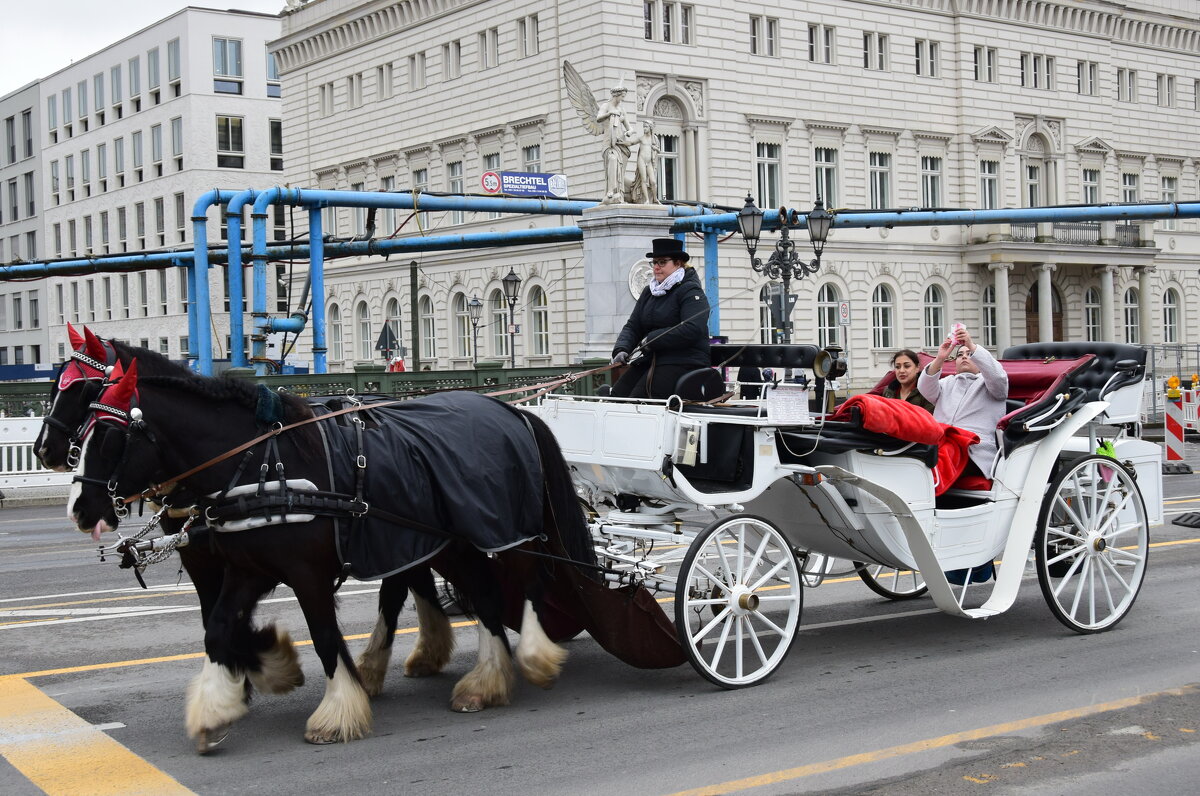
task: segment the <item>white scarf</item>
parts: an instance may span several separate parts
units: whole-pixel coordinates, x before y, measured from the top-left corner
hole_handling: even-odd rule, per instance
[[[664,280],[660,282],[656,278],[650,281],[648,286],[652,294],[658,298],[664,295],[684,278],[687,267],[680,267]]]

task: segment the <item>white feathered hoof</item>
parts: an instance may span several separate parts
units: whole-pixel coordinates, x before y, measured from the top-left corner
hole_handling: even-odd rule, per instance
[[[284,694],[302,685],[305,679],[299,663],[299,658],[289,634],[284,630],[275,627],[276,644],[260,656],[261,671],[248,673],[248,677],[256,689],[265,694]]]
[[[217,727],[201,729],[194,739],[196,752],[201,755],[206,755],[214,751],[228,736],[232,726],[231,723]]]
[[[387,669],[390,659],[390,650],[380,652],[366,651],[356,659],[356,667],[359,673],[364,689],[368,696],[373,697],[379,695],[382,691]]]
[[[441,610],[431,605],[418,595],[414,595],[414,603],[417,611],[420,630],[415,647],[406,660],[404,666],[404,676],[409,677],[423,677],[437,674],[450,662],[454,646],[454,637],[449,620]]]
[[[185,726],[188,736],[194,740],[199,753],[206,754],[218,745],[227,735],[232,724],[248,712],[245,696],[245,678],[207,659],[201,671],[190,683],[187,691],[185,717]]]
[[[511,658],[501,639],[492,636],[479,625],[480,651],[478,664],[456,684],[452,694],[451,709],[456,712],[472,713],[480,711],[487,707],[507,705],[516,680]]]
[[[568,656],[567,651],[552,641],[546,634],[540,624],[531,603],[527,600],[524,606],[524,612],[516,654],[517,665],[526,680],[536,686],[547,689],[553,686],[561,672],[562,666]]]
[[[325,696],[307,722],[305,740],[314,744],[326,744],[346,742],[363,738],[370,732],[372,720],[368,696],[357,680],[339,660],[334,676],[328,680]]]

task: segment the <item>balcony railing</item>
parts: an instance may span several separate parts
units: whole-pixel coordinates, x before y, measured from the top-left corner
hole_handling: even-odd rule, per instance
[[[1076,245],[1101,245],[1101,223],[1094,221],[1081,222],[1053,222],[1052,227],[1053,242]],[[1014,223],[1009,225],[1011,237],[1014,242],[1036,242],[1038,234],[1038,223]],[[1116,225],[1116,241],[1118,246],[1137,246],[1139,242],[1139,232],[1137,224],[1124,223]]]
[[[1135,247],[1139,245],[1140,239],[1139,228],[1137,224],[1131,223],[1118,223],[1116,226],[1116,241],[1118,246],[1124,246]]]

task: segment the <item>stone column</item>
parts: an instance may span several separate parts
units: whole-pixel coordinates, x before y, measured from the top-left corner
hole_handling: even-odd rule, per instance
[[[1101,300],[1101,324],[1101,340],[1110,342],[1115,341],[1115,324],[1114,280],[1117,270],[1117,266],[1108,265],[1100,267]]]
[[[664,206],[619,204],[615,205],[601,205],[585,210],[578,224],[583,231],[584,271],[585,341],[575,360],[610,357],[617,336],[632,311],[635,301],[629,288],[631,267],[644,257],[654,237],[669,237],[673,220]]]
[[[998,352],[1002,353],[1012,345],[1011,332],[1011,314],[1009,280],[1009,273],[1014,267],[1013,263],[996,262],[988,265],[988,269],[993,272],[995,297],[996,301],[996,341]]]
[[[1038,274],[1038,302],[1039,324],[1039,342],[1053,342],[1053,298],[1052,275],[1056,267],[1053,263],[1044,263],[1036,266]]]
[[[1138,269],[1139,291],[1139,342],[1144,345],[1155,343],[1153,335],[1153,307],[1158,303],[1152,300],[1152,290],[1153,276],[1156,272],[1156,266],[1146,266]]]

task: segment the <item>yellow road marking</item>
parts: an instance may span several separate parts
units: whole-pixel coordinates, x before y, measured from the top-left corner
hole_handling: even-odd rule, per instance
[[[166,597],[173,597],[195,593],[194,589],[185,590],[144,593],[122,596],[31,605],[22,605],[2,610],[15,611],[60,608],[81,605],[88,605],[135,600],[142,600]]]
[[[6,708],[0,715],[0,753],[31,782],[50,796],[71,796],[85,792],[93,796],[125,794],[151,794],[158,796],[193,793],[178,782],[72,712],[22,678],[0,678],[0,701]]]
[[[922,740],[881,749],[787,769],[765,774],[679,792],[671,796],[695,796],[723,794],[800,779],[805,777],[946,747],[969,741],[1017,732],[1096,714],[1132,707],[1166,695],[1186,695],[1196,693],[1200,686],[1189,685],[1181,688],[1065,710]]]

